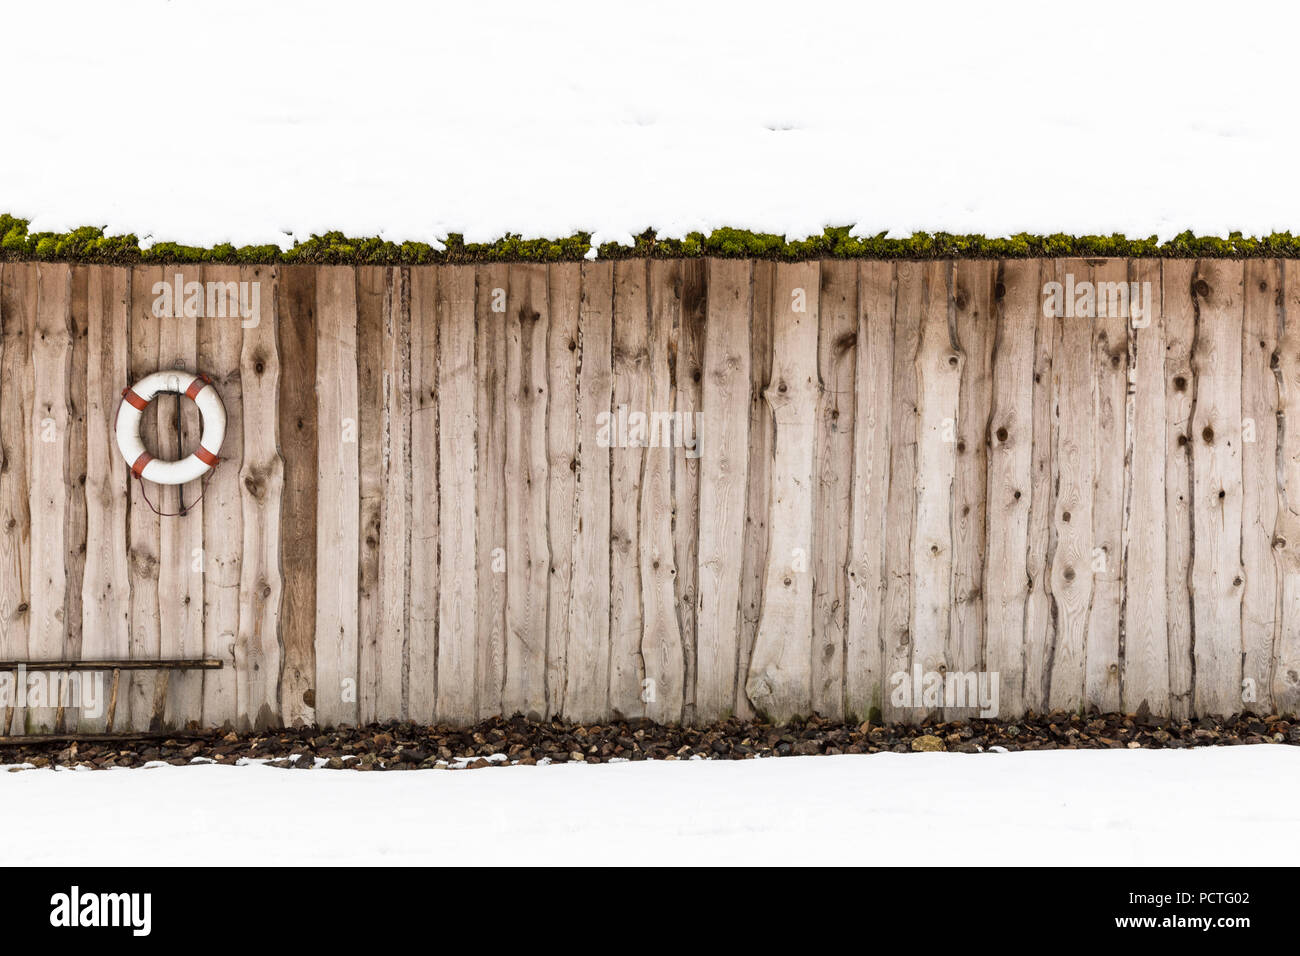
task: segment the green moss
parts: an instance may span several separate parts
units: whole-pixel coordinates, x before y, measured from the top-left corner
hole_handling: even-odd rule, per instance
[[[1005,238],[920,232],[903,238],[851,235],[851,226],[832,226],[819,235],[799,239],[724,227],[707,234],[695,232],[681,238],[659,238],[651,229],[635,237],[631,246],[603,242],[596,251],[600,259],[717,257],[796,261],[827,258],[880,260],[1058,258],[1067,257],[1182,258],[1300,258],[1300,238],[1284,232],[1256,238],[1234,233],[1227,238],[1204,237],[1185,232],[1161,244],[1155,237],[1043,235],[1019,234]],[[235,247],[228,242],[209,248],[164,241],[142,250],[135,235],[106,236],[101,227],[82,227],[63,234],[28,232],[29,220],[0,213],[0,261],[37,260],[106,263],[199,263],[408,264],[508,262],[568,262],[584,260],[591,247],[591,233],[580,232],[558,239],[527,239],[511,234],[489,243],[465,243],[463,235],[448,235],[441,250],[421,241],[396,243],[376,237],[355,238],[336,231],[313,236],[284,251],[273,245]]]

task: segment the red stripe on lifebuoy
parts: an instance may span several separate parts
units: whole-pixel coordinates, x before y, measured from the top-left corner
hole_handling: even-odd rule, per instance
[[[186,391],[185,394],[189,399],[194,400],[198,394],[206,385],[210,384],[210,380],[204,375],[198,374]]]
[[[148,402],[128,387],[123,391],[123,399],[137,409],[142,411],[148,406]]]
[[[153,456],[144,451],[131,466],[132,473],[138,478],[142,478],[142,472],[149,462],[153,460]]]
[[[215,467],[220,461],[218,456],[209,451],[200,444],[194,453],[197,458],[205,464],[211,467]]]

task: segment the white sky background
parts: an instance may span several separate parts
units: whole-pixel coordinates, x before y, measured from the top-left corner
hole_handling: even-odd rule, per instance
[[[301,0],[55,2],[8,4],[0,15],[7,86],[0,129],[0,210],[31,218],[33,230],[63,230],[87,223],[141,235],[142,241],[280,243],[332,228],[356,235],[434,241],[452,231],[481,242],[512,232],[553,237],[593,229],[599,241],[624,240],[650,226],[669,236],[725,225],[800,236],[855,222],[860,233],[919,231],[1154,234],[1300,231],[1300,190],[1294,186],[1300,127],[1293,113],[1300,14],[1296,5],[1106,2],[1070,3],[588,2],[396,3]]]

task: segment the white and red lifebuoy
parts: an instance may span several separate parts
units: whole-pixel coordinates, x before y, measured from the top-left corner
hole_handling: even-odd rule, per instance
[[[165,370],[152,373],[123,391],[115,426],[118,449],[135,476],[162,485],[181,485],[202,477],[216,466],[226,427],[226,414],[220,398],[209,379],[203,375],[177,370]],[[195,451],[184,459],[169,461],[157,460],[146,451],[141,436],[141,423],[144,410],[157,395],[164,392],[171,392],[184,395],[195,402],[201,412],[203,429],[199,445]]]

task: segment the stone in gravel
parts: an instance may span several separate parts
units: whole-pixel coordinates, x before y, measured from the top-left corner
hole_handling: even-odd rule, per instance
[[[324,766],[328,769],[335,770],[340,770],[345,769],[345,765],[342,759],[336,756],[333,756],[329,758]]]
[[[916,737],[911,743],[911,750],[918,752],[931,752],[944,751],[945,747],[944,742],[938,737],[932,734],[927,734]]]
[[[710,748],[713,753],[721,755],[727,754],[731,749],[731,747],[726,739],[722,738],[717,738],[711,742]]]

